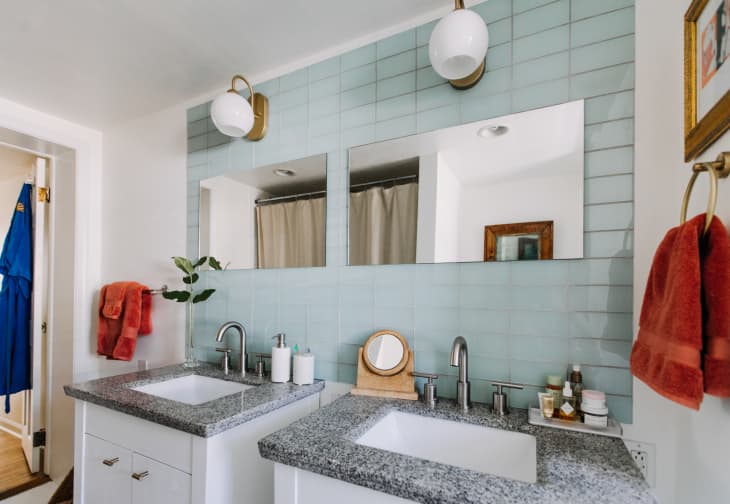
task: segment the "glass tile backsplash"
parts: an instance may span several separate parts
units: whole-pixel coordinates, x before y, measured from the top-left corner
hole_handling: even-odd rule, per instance
[[[214,334],[221,322],[238,319],[248,330],[248,352],[270,352],[273,334],[286,331],[288,342],[313,349],[317,378],[355,383],[358,346],[374,331],[388,327],[403,333],[414,350],[416,370],[439,373],[439,395],[455,395],[455,369],[447,364],[452,339],[459,334],[468,340],[474,401],[491,401],[490,380],[507,380],[527,384],[525,391],[512,391],[512,405],[523,407],[534,402],[547,374],[563,373],[570,362],[582,363],[586,386],[605,390],[612,411],[621,422],[632,421],[631,383],[628,362],[632,339],[634,9],[632,0],[490,0],[472,8],[486,19],[491,33],[486,75],[478,85],[467,91],[455,91],[429,66],[427,46],[433,22],[254,86],[269,97],[271,118],[267,137],[255,143],[219,135],[209,118],[209,102],[188,110],[188,255],[197,256],[199,179],[320,153],[328,153],[327,240],[327,267],[310,269],[246,270],[206,273],[202,281],[219,291],[207,302],[196,306],[196,344],[200,359],[216,361]],[[528,263],[488,263],[347,267],[347,149],[353,146],[559,103],[585,98],[585,259]]]

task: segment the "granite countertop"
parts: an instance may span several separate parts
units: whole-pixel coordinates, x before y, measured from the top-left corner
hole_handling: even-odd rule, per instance
[[[433,411],[420,402],[347,395],[259,441],[259,453],[266,459],[422,503],[430,504],[441,503],[457,504],[478,503],[611,503],[656,503],[655,499],[620,439],[529,425],[526,410],[513,409],[508,416],[500,417],[491,413],[487,405],[477,404],[467,413],[460,412],[453,401],[441,399]],[[490,475],[357,444],[353,442],[385,415],[393,410],[520,432],[535,436],[537,444],[537,483],[528,483]],[[474,446],[483,452],[489,458],[489,446]]]
[[[312,385],[299,386],[292,383],[273,383],[267,378],[261,378],[251,374],[242,377],[234,372],[226,376],[217,366],[204,363],[194,369],[176,365],[125,374],[64,386],[65,393],[69,396],[202,437],[210,437],[320,391],[324,389],[324,382],[318,380]],[[130,388],[159,382],[194,374],[233,381],[255,386],[254,388],[197,405],[186,404],[137,391]]]

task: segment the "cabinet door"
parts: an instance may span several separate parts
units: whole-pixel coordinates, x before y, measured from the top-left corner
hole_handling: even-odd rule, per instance
[[[157,504],[164,503],[191,504],[191,475],[184,472],[136,453],[132,454],[132,504]]]
[[[120,504],[129,504],[131,499],[131,482],[130,475],[132,467],[132,452],[110,442],[85,434],[86,446],[84,462],[85,472],[84,483],[84,502],[89,503]]]

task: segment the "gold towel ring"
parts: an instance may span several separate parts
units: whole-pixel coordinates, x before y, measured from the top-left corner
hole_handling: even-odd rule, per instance
[[[715,212],[718,192],[718,178],[727,178],[730,173],[730,151],[720,153],[717,157],[716,161],[695,163],[692,168],[693,172],[685,192],[681,207],[680,222],[683,225],[686,221],[686,215],[690,197],[695,182],[699,174],[706,171],[710,177],[710,193],[708,203],[705,225],[703,235],[709,230]]]
[[[703,234],[706,234],[710,227],[715,211],[717,200],[717,195],[718,175],[714,168],[708,164],[706,170],[710,176],[710,191],[707,209],[706,219]],[[693,187],[701,171],[694,171],[690,179],[685,192],[681,208],[680,223],[683,224],[686,222],[686,217],[689,201]]]

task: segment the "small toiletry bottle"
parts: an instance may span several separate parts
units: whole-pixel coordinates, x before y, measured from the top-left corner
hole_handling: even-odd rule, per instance
[[[544,418],[553,418],[555,409],[554,406],[554,398],[552,393],[538,393],[538,396],[541,412]]]
[[[575,364],[572,366],[572,370],[569,377],[570,383],[576,403],[576,408],[580,414],[581,410],[582,392],[584,388],[582,381],[582,375],[579,364]]]
[[[284,333],[280,333],[271,338],[278,340],[276,345],[272,347],[271,356],[271,381],[283,383],[289,381],[290,377],[291,355],[291,349],[286,346],[286,337]]]
[[[303,353],[299,352],[294,354],[293,361],[293,383],[297,385],[306,385],[313,384],[314,380],[314,356],[307,348],[307,352]]]
[[[561,389],[563,382],[560,376],[554,375],[547,376],[546,393],[551,393],[553,396],[554,411],[554,415],[556,418],[559,414],[558,410],[561,404]]]
[[[576,418],[575,398],[571,389],[569,381],[565,381],[565,384],[562,393],[561,405],[559,409],[559,419],[568,420],[574,421]]]

